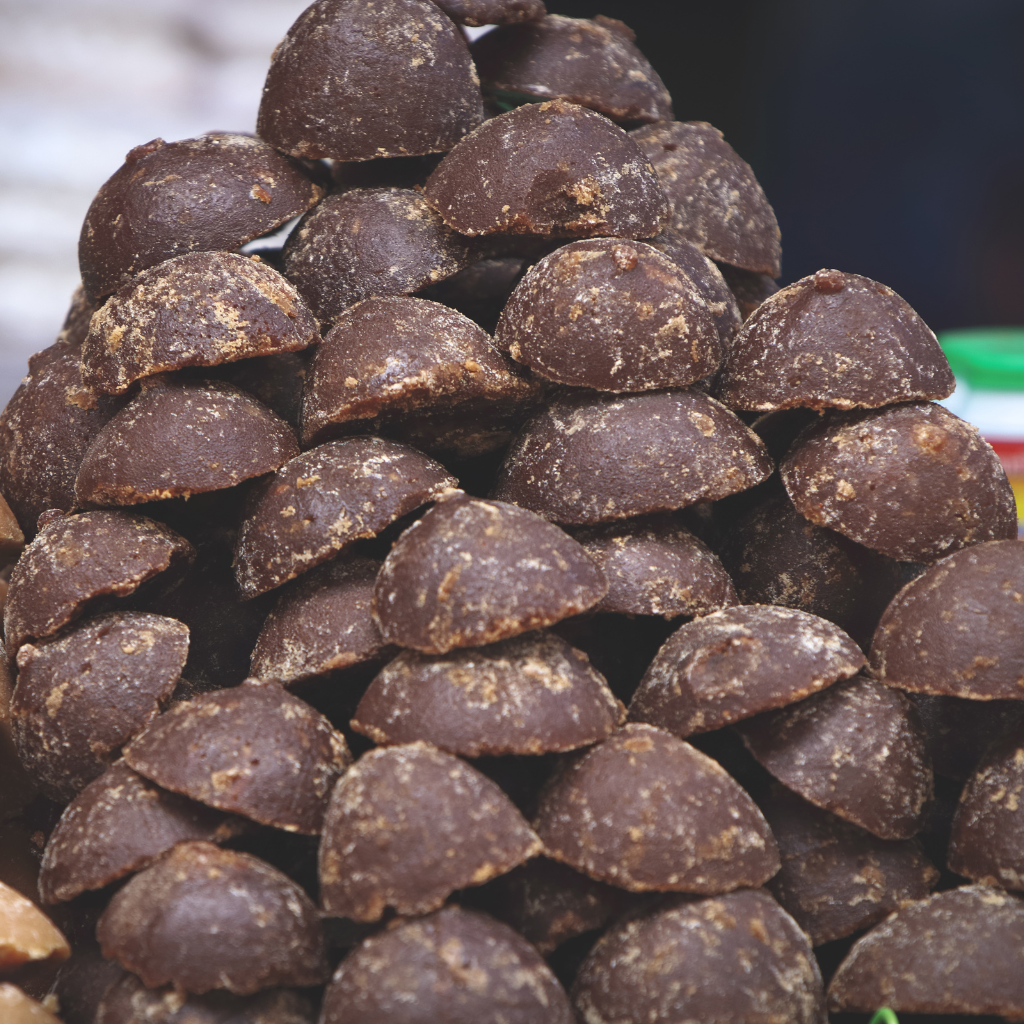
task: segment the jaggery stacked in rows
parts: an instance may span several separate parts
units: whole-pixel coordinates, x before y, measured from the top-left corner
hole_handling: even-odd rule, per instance
[[[749,168],[711,125],[673,122],[671,100],[623,24],[546,15],[540,0],[318,0],[300,17],[272,58],[256,136],[220,133],[130,152],[85,217],[80,249],[83,284],[57,343],[36,357],[0,421],[0,538],[10,569],[4,631],[4,762],[18,775],[4,808],[4,836],[21,875],[73,940],[69,945],[14,891],[0,890],[0,965],[71,1024],[822,1021],[832,1009],[1024,1016],[1024,549],[997,456],[975,430],[935,404],[954,384],[940,347],[919,316],[893,291],[858,274],[826,269],[780,290],[780,236],[770,205]],[[17,1021],[52,1019],[11,985],[0,987]],[[457,24],[500,24],[469,47]]]

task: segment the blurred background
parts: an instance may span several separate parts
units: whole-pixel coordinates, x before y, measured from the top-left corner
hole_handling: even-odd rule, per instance
[[[783,283],[826,266],[865,274],[896,288],[936,330],[991,324],[1024,324],[1024,4],[1017,0],[717,0],[713,3],[647,0],[549,0],[548,10],[577,17],[601,13],[625,20],[673,95],[678,120],[709,120],[753,167],[777,213],[783,240]],[[129,148],[158,136],[172,141],[213,129],[252,130],[271,51],[301,10],[306,0],[0,0],[0,405],[5,403],[25,371],[27,356],[53,342],[78,279],[76,249],[81,221],[97,188],[120,164]]]

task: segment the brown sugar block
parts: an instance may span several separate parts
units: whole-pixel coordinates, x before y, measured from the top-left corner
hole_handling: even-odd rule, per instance
[[[595,523],[684,507],[699,501],[713,501],[762,482],[772,472],[772,464],[761,441],[735,415],[710,398],[691,390],[674,390],[622,396],[579,394],[558,399],[526,424],[506,455],[492,497],[520,505],[555,521],[574,524]]]
[[[543,0],[434,0],[440,8],[456,23],[473,26],[514,24],[535,21],[544,17],[546,10]]]
[[[595,608],[595,612],[614,612],[632,615],[657,615],[666,619],[707,614],[739,602],[732,581],[713,552],[680,523],[667,516],[653,516],[575,529],[571,532],[603,572],[609,584],[609,592]]]
[[[318,444],[340,434],[374,432],[396,437],[424,450],[453,449],[443,435],[452,420],[465,435],[453,444],[459,455],[483,454],[507,443],[516,427],[535,406],[541,389],[522,369],[496,349],[489,336],[479,326],[455,310],[425,299],[389,297],[368,299],[345,311],[328,333],[313,358],[303,393],[302,435],[305,445]],[[430,423],[437,425],[431,445]]]
[[[284,250],[284,272],[322,323],[332,323],[347,307],[372,296],[405,295],[441,281],[465,267],[470,259],[465,240],[450,230],[417,191],[393,188],[366,188],[331,195],[306,215],[289,237]]]
[[[93,781],[68,805],[47,841],[39,881],[39,892],[43,903],[50,904],[73,899],[85,891],[99,888],[147,866],[180,842],[200,840],[217,842],[235,835],[243,824],[214,809],[159,788],[132,771],[123,761],[117,761],[101,776]]]
[[[478,646],[544,627],[594,606],[608,591],[605,578],[581,546],[563,531],[530,512],[499,502],[472,498],[460,493],[438,503],[399,537],[384,562],[375,587],[373,612],[385,640],[429,654],[443,654],[455,647]]]
[[[70,954],[70,947],[64,936],[49,919],[31,901],[4,882],[0,881],[0,970],[6,971],[26,963],[45,960],[62,961],[67,959]]]
[[[163,616],[132,612],[112,612],[80,623],[58,638],[43,643],[22,645],[17,654],[18,678],[11,707],[14,738],[23,765],[52,797],[69,800],[115,761],[121,746],[144,729],[170,698],[186,660],[190,634],[185,624]]]
[[[235,550],[235,573],[240,591],[248,598],[275,588],[328,559],[359,538],[374,537],[392,522],[455,487],[458,482],[439,463],[405,445],[375,437],[359,437],[330,442],[290,459],[276,473],[239,527]]]
[[[198,252],[176,257],[141,273],[112,296],[94,316],[81,351],[84,382],[105,392],[120,393],[141,377],[189,366],[209,366],[278,352],[299,350],[319,341],[318,325],[293,286],[270,266],[256,259],[225,252]]]
[[[398,922],[368,938],[341,962],[325,995],[322,1024],[420,1024],[431,1020],[452,1024],[571,1024],[573,1016],[566,994],[535,948],[509,927],[481,912],[450,906],[423,918]]]
[[[742,269],[720,261],[718,266],[725,280],[736,299],[743,319],[745,320],[770,296],[779,290],[779,286],[773,278],[768,275]]]
[[[122,598],[173,564],[193,559],[196,551],[186,539],[154,520],[117,511],[100,511],[56,518],[44,527],[22,555],[11,574],[9,591],[4,610],[5,647],[12,658],[23,642],[50,635],[97,604],[97,600],[110,595]]]
[[[998,457],[976,429],[938,405],[910,401],[879,410],[830,413],[800,434],[779,470],[796,510],[816,524],[834,529],[857,542],[898,560],[933,561],[957,549],[985,541],[1017,538],[1017,522],[1013,495]]]
[[[990,746],[962,791],[951,831],[948,864],[952,871],[978,882],[1015,890],[1024,890],[1024,725],[1018,723]]]
[[[764,884],[779,868],[778,851],[767,825],[752,800],[715,761],[665,731],[644,724],[629,724],[586,752],[575,756],[546,786],[533,824],[544,845],[544,853],[598,880],[632,891],[680,891],[711,894]]]
[[[115,292],[135,275],[170,258],[194,251],[232,250],[304,212],[324,195],[302,167],[257,138],[240,134],[216,133],[167,144],[160,138],[130,150],[122,167],[100,188],[85,217],[79,242],[79,260],[85,293],[93,303]]]
[[[427,181],[424,197],[450,227],[469,236],[497,233],[592,237],[600,235],[644,239],[657,234],[667,218],[666,200],[648,159],[623,130],[598,113],[559,99],[539,104],[527,104],[490,119],[461,141],[443,160]]]
[[[917,840],[889,841],[881,839],[780,789],[760,805],[779,847],[783,867],[767,884],[773,895],[802,928],[815,946],[853,934],[876,923],[908,901],[926,898],[939,879],[939,871],[930,863]]]
[[[375,659],[383,655],[387,647],[371,614],[373,588],[381,563],[371,559],[343,555],[305,575],[281,592],[279,600],[268,616],[252,653],[251,672],[254,677],[289,685],[300,680]]]
[[[251,396],[225,382],[159,378],[143,390],[99,431],[83,458],[75,484],[76,497],[82,505],[126,505],[195,494],[232,487],[247,479],[274,471],[299,452],[294,430]]]
[[[630,136],[650,159],[671,206],[670,225],[708,257],[751,271],[777,278],[781,272],[780,234],[775,215],[750,167],[724,139],[721,132],[706,122],[691,121],[647,125],[630,132]]]
[[[0,415],[0,487],[27,538],[35,537],[38,516],[49,509],[72,510],[76,505],[74,482],[82,459],[93,439],[107,421],[127,403],[125,399],[105,395],[85,385],[82,379],[80,357],[77,349],[57,343],[32,359],[29,371]]]
[[[633,915],[611,928],[598,942],[580,968],[571,995],[580,1020],[602,1024],[624,1021],[786,1022],[790,1024],[823,1024],[827,1021],[821,975],[807,938],[790,916],[764,891],[743,891],[713,898],[689,900],[676,897],[641,915]]]
[[[895,402],[945,398],[952,393],[955,381],[936,337],[920,317],[893,289],[860,275],[833,270],[821,270],[768,297],[748,319],[731,347],[716,388],[716,396],[731,408],[769,410],[795,407],[875,408]]]
[[[756,759],[787,787],[810,802],[885,839],[909,839],[922,828],[924,807],[932,797],[932,775],[923,732],[912,704],[906,696],[865,677],[838,684],[787,708],[772,711],[736,725],[745,743]]]
[[[3,982],[0,986],[0,1015],[6,1024],[60,1024],[60,1020],[43,1005],[32,998],[14,984]]]
[[[589,19],[550,15],[527,25],[503,28],[486,34],[473,44],[472,51],[485,92],[499,96],[509,93],[546,100],[560,99],[594,109],[616,121],[645,122],[672,120],[672,99],[657,73],[636,46],[634,33],[623,22],[602,16]]]
[[[828,989],[829,1009],[871,1012],[883,1004],[901,1013],[995,1015],[1016,1019],[1024,1014],[1024,900],[985,886],[971,885],[939,893],[905,906],[857,941],[835,974]]]
[[[379,920],[390,906],[400,915],[421,915],[439,908],[454,890],[480,884],[511,869],[540,852],[540,842],[510,800],[492,781],[468,764],[423,742],[368,751],[351,767],[334,788],[324,825],[320,849],[321,899],[325,914],[369,922]]]
[[[770,709],[783,707],[857,674],[867,661],[851,638],[831,622],[800,610],[771,605],[745,605],[723,609],[681,626],[657,653],[630,705],[630,719],[656,725],[680,737],[710,731]]]
[[[177,703],[155,721],[125,750],[125,760],[133,769],[163,787],[223,810],[292,832],[319,834],[333,784],[350,759],[343,737],[314,709],[277,685],[251,681],[231,689],[203,694],[190,701]]]
[[[1024,546],[1014,539],[977,544],[941,559],[908,584],[892,600],[879,623],[871,649],[871,672],[888,685],[911,691],[979,700],[1024,699]]]
[[[538,631],[483,647],[452,651],[439,657],[406,651],[388,664],[372,682],[356,710],[352,727],[382,745],[424,740],[443,750],[469,757],[484,755],[531,754],[571,750],[605,739],[625,717],[625,710],[585,656],[556,635]]]
[[[168,856],[131,878],[115,895],[96,926],[104,957],[115,958],[150,989],[171,983],[186,992],[200,994],[220,988],[243,996],[275,985],[306,986],[321,984],[328,976],[323,934],[317,912],[303,890],[283,874],[255,856],[221,849],[205,841],[178,844]]]
[[[567,244],[533,266],[513,292],[496,327],[496,345],[541,376],[558,383],[616,392],[689,385],[716,370],[722,357],[718,331],[704,296],[671,259],[644,243],[605,239],[588,239]]]
[[[348,3],[343,0],[317,0],[300,15],[274,53],[265,83],[256,132],[273,146],[298,158],[352,160],[417,155],[447,151],[483,119],[479,80],[463,35],[435,5],[421,0],[376,0],[371,4]]]

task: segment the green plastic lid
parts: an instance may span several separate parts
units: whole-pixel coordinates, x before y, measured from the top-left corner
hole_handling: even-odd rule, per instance
[[[1024,391],[1024,327],[986,327],[941,332],[938,338],[955,376],[969,387],[981,390],[1010,391]]]

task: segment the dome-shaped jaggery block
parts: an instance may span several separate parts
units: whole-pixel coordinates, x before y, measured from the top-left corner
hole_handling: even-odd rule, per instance
[[[604,577],[580,545],[558,527],[525,510],[499,502],[473,498],[460,493],[438,503],[399,537],[385,560],[375,588],[373,612],[385,640],[429,654],[443,654],[455,647],[479,646],[544,627],[594,606],[608,590]]]
[[[712,501],[753,486],[770,476],[772,464],[761,441],[730,410],[695,390],[671,390],[619,396],[580,393],[558,399],[524,426],[503,461],[492,497],[514,503],[555,521],[573,524],[595,523],[681,508],[699,501]]]
[[[387,187],[359,189],[331,195],[306,215],[289,237],[283,252],[284,272],[322,323],[331,323],[347,308],[366,298],[409,294],[444,280],[468,265],[470,258],[465,240],[451,231],[417,191]]]
[[[560,99],[596,110],[616,121],[627,122],[672,120],[672,99],[657,73],[636,46],[634,33],[623,22],[600,15],[592,19],[550,15],[526,25],[503,28],[486,34],[473,44],[472,51],[485,92],[498,95],[510,93],[547,100]]]
[[[268,354],[302,349],[320,340],[317,323],[292,285],[269,265],[252,258],[225,252],[198,252],[176,257],[141,273],[112,296],[93,317],[81,351],[84,382],[108,393],[121,393],[140,377],[190,366],[210,366]]]
[[[11,705],[11,722],[20,760],[49,793],[67,801],[114,762],[121,746],[144,729],[170,698],[187,658],[190,630],[177,620],[147,613],[111,612],[81,623],[59,637],[36,645],[24,644],[17,652],[18,678]]]
[[[76,498],[83,505],[129,505],[232,487],[249,478],[274,471],[299,452],[293,429],[250,395],[225,382],[159,378],[145,388],[97,433],[83,459],[75,483]]]
[[[992,1015],[1018,1020],[1024,1012],[1024,900],[986,886],[972,885],[942,892],[906,905],[858,940],[837,970],[828,988],[829,1009],[869,1013],[884,1005],[902,1013]]]
[[[100,511],[56,518],[44,527],[24,552],[12,572],[4,613],[5,646],[8,656],[13,658],[21,645],[28,640],[51,635],[95,604],[96,600],[110,595],[123,598],[145,582],[176,563],[195,558],[195,550],[186,539],[154,520],[117,511]]]
[[[909,698],[870,679],[860,677],[837,684],[797,703],[742,722],[736,726],[752,755],[775,777],[806,800],[885,839],[909,839],[922,829],[924,808],[932,796],[933,780],[922,728]]]
[[[947,398],[952,392],[955,379],[936,338],[917,313],[893,290],[861,275],[822,269],[768,297],[748,319],[731,347],[714,392],[730,408],[769,411],[793,407],[875,408],[896,402]]]
[[[66,808],[47,841],[39,877],[39,891],[44,904],[70,900],[88,890],[99,889],[148,865],[182,841],[217,841],[229,838],[239,831],[241,819],[231,819],[222,812],[161,789],[132,771],[122,760],[117,762],[80,792]]]
[[[183,991],[199,994],[221,988],[242,996],[276,985],[303,987],[324,983],[328,975],[324,938],[317,911],[303,890],[287,876],[256,857],[203,842],[178,844],[167,857],[134,876],[114,896],[96,927],[104,957],[115,958],[151,988],[171,983]]]
[[[320,713],[276,684],[252,681],[234,688],[203,694],[190,701],[176,703],[131,743],[123,755],[131,768],[160,786],[217,808],[295,833],[319,834],[333,784],[349,762],[349,754],[343,738]]]
[[[930,562],[963,547],[985,541],[1012,539],[1018,534],[1014,496],[998,457],[976,428],[936,404],[910,402],[874,410],[829,413],[800,433],[779,471],[796,510],[817,525],[836,530],[851,539],[897,560]]]
[[[866,664],[864,656],[852,639],[831,622],[809,613],[773,605],[742,605],[718,611],[681,626],[664,644],[647,671],[630,705],[630,719],[655,725],[681,737],[717,729],[734,721],[796,702],[858,672]]]
[[[910,691],[978,700],[1024,699],[1024,546],[1014,539],[973,545],[938,561],[900,591],[886,609],[875,634],[870,654],[872,673],[887,685]]]
[[[473,26],[515,24],[539,20],[546,15],[544,0],[435,0],[438,6],[456,23]]]
[[[454,890],[480,884],[511,869],[540,852],[540,842],[510,800],[494,782],[464,762],[423,742],[371,750],[356,762],[335,786],[325,820],[319,855],[321,898],[325,913],[366,922],[378,921],[390,906],[400,915],[420,915],[438,909]]]
[[[334,0],[317,0],[300,15],[274,53],[263,91],[256,132],[274,147],[294,157],[358,161],[381,157],[413,156],[447,151],[484,118],[479,80],[463,34],[434,4],[420,0],[376,0],[371,4]]]
[[[63,961],[69,957],[71,950],[66,938],[38,907],[14,888],[0,880],[0,970],[5,972],[27,963],[41,961]]]
[[[392,522],[455,487],[458,482],[439,463],[405,445],[375,437],[359,437],[330,442],[296,456],[277,470],[239,527],[235,550],[235,575],[241,593],[250,598],[270,590],[330,558],[356,539],[374,537]]]
[[[356,711],[351,727],[382,745],[424,740],[447,752],[467,756],[543,753],[576,749],[606,738],[624,718],[626,712],[585,656],[553,633],[534,632],[483,647],[456,650],[440,657],[405,651],[387,665],[371,683]]]
[[[374,659],[383,655],[386,645],[371,614],[372,595],[380,563],[371,559],[343,555],[306,574],[283,590],[277,603],[266,619],[252,654],[251,675],[263,681],[274,681],[289,685],[306,678]]]
[[[665,122],[641,127],[629,133],[652,163],[672,209],[670,224],[708,257],[751,271],[779,277],[781,272],[780,233],[774,212],[749,166],[724,139],[720,131],[706,122]]]
[[[539,104],[527,104],[490,119],[459,143],[431,174],[423,194],[452,229],[469,236],[498,233],[560,236],[646,238],[657,234],[667,218],[666,200],[649,161],[624,131],[598,113],[559,99]]]
[[[718,331],[704,296],[672,260],[644,243],[607,239],[590,239],[569,243],[535,264],[517,286],[501,314],[496,331],[496,344],[540,376],[558,383],[604,391],[629,392],[689,385],[716,370],[722,357]]]
[[[761,885],[779,869],[778,851],[765,820],[749,796],[715,761],[669,733],[644,724],[628,724],[606,740],[570,760],[542,791],[534,826],[544,845],[544,853],[596,879],[636,892],[675,891],[712,894]]]
[[[422,918],[398,922],[366,939],[341,962],[325,994],[321,1024],[419,1024],[430,1021],[454,1024],[573,1024],[572,1010],[566,994],[535,948],[507,925],[477,911],[450,906]]]
[[[599,1024],[626,1022],[751,1022],[784,1021],[788,1024],[824,1024],[827,1020],[821,974],[807,938],[790,916],[764,891],[744,891],[698,900],[671,899],[642,914],[629,915],[604,934],[582,964],[571,992],[578,1019]]]
[[[214,133],[167,144],[161,138],[132,149],[123,165],[100,189],[87,212],[79,242],[79,260],[85,292],[92,302],[104,299],[145,269],[188,252],[233,250],[304,212],[324,195],[301,166],[258,139],[242,134]]]

